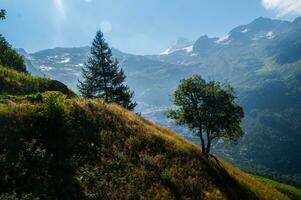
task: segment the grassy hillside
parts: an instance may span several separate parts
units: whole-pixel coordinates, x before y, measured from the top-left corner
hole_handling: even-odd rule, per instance
[[[180,133],[185,132],[184,136],[195,142],[200,140],[182,127],[176,127],[171,121],[166,119],[165,112],[170,105],[170,95],[179,83],[179,80],[193,74],[199,74],[210,80],[217,80],[223,83],[231,83],[237,92],[241,104],[244,108],[246,117],[242,125],[246,133],[239,141],[238,145],[232,145],[226,148],[220,143],[213,148],[217,154],[232,162],[237,166],[255,174],[266,175],[278,180],[283,180],[291,184],[301,187],[301,153],[299,149],[301,138],[300,130],[301,110],[300,100],[301,96],[300,88],[301,82],[301,61],[284,64],[280,64],[272,57],[266,55],[255,46],[266,44],[257,41],[254,48],[249,46],[241,47],[229,45],[222,45],[222,49],[214,51],[207,56],[199,56],[194,52],[179,51],[168,55],[148,56],[136,56],[116,51],[112,52],[120,62],[126,73],[129,86],[135,91],[139,111],[147,118],[170,127]],[[86,59],[88,47],[72,49],[56,49],[39,52],[30,55],[34,66],[39,67],[47,66],[52,67],[50,71],[43,72],[62,81],[72,87],[76,85],[79,74],[78,72]],[[62,62],[67,59],[71,59],[69,63]],[[275,41],[268,39],[268,42],[275,43]],[[295,55],[300,55],[298,50]]]
[[[242,172],[228,163],[221,161],[219,165],[213,160],[208,160],[203,157],[199,148],[167,129],[151,123],[125,110],[118,106],[94,100],[67,99],[55,91],[43,94],[42,103],[33,104],[24,102],[13,105],[0,105],[0,192],[5,196],[22,196],[29,195],[43,199],[228,199],[232,200],[239,199],[255,199],[278,200],[289,199],[274,189],[266,186],[251,176]]]
[[[0,94],[2,95],[6,94],[15,95],[24,95],[31,94],[39,92],[52,91],[59,91],[69,96],[74,96],[73,92],[67,88],[67,86],[60,82],[46,78],[36,77],[34,77],[29,74],[17,71],[4,66],[0,65]]]
[[[255,176],[256,179],[262,182],[266,185],[268,186],[276,189],[282,193],[287,195],[291,200],[300,200],[301,198],[301,190],[295,187],[285,184],[277,182],[273,180],[258,176]]]

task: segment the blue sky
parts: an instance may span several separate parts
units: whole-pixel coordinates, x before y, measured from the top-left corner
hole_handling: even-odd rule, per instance
[[[0,31],[14,47],[21,47],[30,52],[36,51],[47,48],[51,48],[59,46],[68,47],[85,46],[90,44],[95,34],[96,30],[101,27],[109,44],[114,47],[126,52],[138,54],[149,54],[161,52],[173,43],[178,37],[182,36],[192,40],[196,39],[200,36],[206,34],[212,37],[217,37],[223,35],[236,26],[248,23],[256,18],[261,16],[265,17],[291,20],[301,14],[301,0],[0,0],[0,8],[5,8],[7,11],[7,20],[0,22]]]

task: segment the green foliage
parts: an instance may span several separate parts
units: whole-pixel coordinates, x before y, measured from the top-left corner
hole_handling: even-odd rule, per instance
[[[146,121],[115,105],[93,100],[66,99],[62,94],[55,92],[49,92],[42,95],[42,103],[31,104],[24,102],[13,105],[0,105],[0,150],[0,194],[5,198],[15,199],[27,194],[44,199],[184,199],[254,199],[254,191],[250,192],[249,188],[239,184],[236,179],[226,174],[225,170],[219,169],[216,164],[202,157],[198,148],[170,131]],[[270,194],[280,196],[276,191],[269,190]],[[243,172],[234,172],[240,176]],[[259,199],[268,199],[261,195]]]
[[[5,67],[0,66],[0,93],[13,94],[19,95],[33,93],[41,91],[46,91],[48,87],[50,84],[51,80],[46,78],[41,78],[33,77],[25,73],[21,73],[10,69]]]
[[[275,61],[280,64],[286,64],[295,62],[301,59],[300,53],[301,49],[301,39],[300,28],[295,28],[297,29],[293,30],[284,36],[278,37],[268,48],[268,52],[269,54],[274,56],[275,57]]]
[[[22,95],[8,95],[6,94],[0,95],[0,100],[5,101],[5,100],[13,102],[25,102],[38,103],[42,102],[42,93],[34,93],[36,94]]]
[[[271,68],[271,72],[260,73],[256,76],[252,76],[252,83],[241,83],[240,86],[241,87],[239,97],[240,101],[243,106],[246,113],[246,117],[243,121],[243,127],[245,131],[253,134],[247,134],[240,140],[239,144],[217,152],[219,156],[230,155],[235,165],[254,174],[265,176],[301,187],[301,167],[301,151],[298,150],[300,145],[297,141],[301,141],[300,128],[301,113],[300,72],[301,61],[293,64],[280,66],[275,63],[271,63],[263,68]]]
[[[264,184],[276,189],[280,192],[286,195],[292,200],[300,200],[301,198],[301,190],[289,185],[277,182],[273,180],[258,176],[255,176],[256,179],[264,183]]]
[[[111,50],[108,45],[104,40],[102,32],[99,29],[92,44],[91,50],[91,54],[88,58],[85,68],[82,69],[84,80],[83,82],[79,82],[79,90],[83,97],[90,98],[101,98],[110,103],[116,103],[132,111],[137,104],[132,100],[134,94],[124,82],[126,77],[123,70],[119,69],[119,65],[117,60],[113,60]]]
[[[69,96],[74,96],[76,95],[63,84],[57,81],[51,80],[47,78],[35,77],[32,76],[26,73],[19,72],[6,67],[4,67],[0,65],[0,94],[19,95],[24,95],[48,91],[59,91]]]
[[[42,97],[42,101],[46,104],[48,110],[55,112],[60,109],[62,109],[63,106],[66,100],[66,96],[60,92],[54,91],[50,91],[43,93]]]
[[[177,124],[185,124],[193,131],[197,132],[201,139],[203,152],[208,156],[210,152],[211,141],[219,137],[225,140],[235,140],[243,134],[240,123],[244,115],[242,108],[235,103],[235,97],[233,93],[233,89],[229,86],[223,89],[219,83],[212,81],[208,83],[199,76],[194,76],[190,78],[182,80],[180,84],[175,92],[173,101],[177,108],[169,110],[168,117],[175,119]],[[206,134],[207,144],[206,146],[203,138],[203,134]]]
[[[18,71],[22,72],[26,72],[26,66],[22,57],[17,53],[15,49],[12,48],[10,44],[6,41],[4,37],[0,34],[0,65],[4,65]],[[6,11],[5,9],[1,9],[0,12],[0,20],[4,20],[6,15]]]
[[[3,65],[20,72],[26,72],[26,66],[22,57],[17,53],[15,49],[13,49],[10,45],[1,34],[0,37],[0,65]]]
[[[37,200],[41,199],[33,196],[34,195],[28,194],[22,194],[21,197],[18,197],[16,193],[12,193],[14,194],[0,194],[0,200]]]

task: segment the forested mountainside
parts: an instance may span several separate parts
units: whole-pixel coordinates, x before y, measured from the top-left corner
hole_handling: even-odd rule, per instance
[[[243,125],[246,134],[236,145],[232,145],[223,150],[219,147],[225,144],[219,143],[215,145],[215,150],[219,155],[244,168],[256,172],[267,173],[275,177],[281,174],[289,180],[293,180],[300,185],[301,153],[298,149],[301,141],[300,127],[301,113],[300,97],[301,57],[300,51],[301,45],[301,18],[297,18],[292,22],[259,18],[248,24],[236,27],[223,37],[217,38],[212,38],[205,36],[198,38],[193,45],[185,39],[158,55],[143,56],[127,54],[115,49],[112,54],[118,58],[128,77],[127,81],[130,87],[134,89],[139,106],[137,110],[145,117],[154,121],[168,126],[181,133],[187,130],[174,127],[171,122],[167,120],[164,114],[167,108],[171,105],[170,96],[181,79],[193,74],[199,74],[209,80],[217,80],[223,83],[230,83],[236,88],[238,97],[246,112],[246,116]],[[56,48],[25,55],[26,59],[40,72],[50,77],[55,78],[76,89],[77,79],[81,78],[80,73],[89,52],[89,47],[81,48]],[[188,138],[197,143],[199,140],[188,134]]]

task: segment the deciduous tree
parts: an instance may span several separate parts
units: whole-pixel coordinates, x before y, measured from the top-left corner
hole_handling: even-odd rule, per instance
[[[175,90],[173,101],[177,108],[168,110],[168,117],[175,119],[176,123],[186,125],[191,130],[197,133],[201,140],[202,150],[205,155],[209,157],[212,142],[214,139],[235,140],[243,134],[240,123],[244,115],[242,107],[235,102],[236,97],[234,95],[233,89],[229,86],[223,87],[217,82],[213,81],[207,82],[200,77],[196,75],[190,78],[182,80],[176,91]]]

